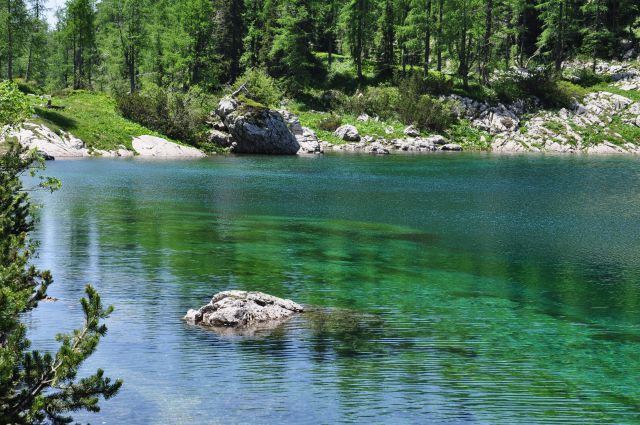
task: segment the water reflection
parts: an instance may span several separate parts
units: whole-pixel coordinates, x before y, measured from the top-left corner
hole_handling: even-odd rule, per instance
[[[108,336],[85,370],[104,365],[109,374],[126,378],[122,395],[106,404],[99,420],[106,423],[316,423],[320,422],[453,423],[639,423],[640,388],[633,370],[640,369],[640,273],[638,217],[640,174],[634,160],[569,159],[571,167],[556,158],[414,157],[328,157],[320,159],[231,158],[175,163],[112,161],[58,162],[49,169],[64,182],[64,190],[45,200],[38,236],[42,243],[39,262],[57,277],[50,293],[63,301],[43,307],[32,318],[35,346],[51,347],[53,333],[72,328],[82,317],[76,302],[86,281],[96,284],[106,302],[117,305]],[[267,332],[248,337],[221,335],[182,323],[185,311],[209,300],[213,293],[229,289],[260,290],[320,308]]]

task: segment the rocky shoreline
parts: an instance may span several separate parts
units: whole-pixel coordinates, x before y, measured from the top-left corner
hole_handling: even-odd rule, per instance
[[[589,93],[581,102],[575,101],[571,107],[553,111],[541,109],[536,101],[517,101],[511,104],[491,104],[456,95],[445,96],[457,105],[455,112],[460,119],[466,119],[472,127],[482,132],[481,141],[489,151],[503,153],[543,152],[569,154],[640,154],[640,140],[634,140],[639,131],[632,131],[626,136],[615,130],[622,128],[640,128],[640,102],[634,92],[640,91],[640,70],[630,63],[624,62],[615,64],[599,63],[596,70],[598,74],[607,76],[615,93],[605,90]],[[406,127],[403,138],[390,138],[361,134],[354,124],[341,125],[333,135],[345,143],[332,143],[320,140],[313,129],[302,126],[298,117],[286,110],[277,111],[242,101],[232,96],[222,99],[209,120],[209,142],[232,153],[247,154],[312,155],[328,152],[350,152],[383,155],[397,152],[421,153],[462,151],[466,145],[437,134],[424,136],[413,126]],[[159,137],[147,135],[132,137],[131,150],[122,145],[112,150],[89,149],[83,141],[64,131],[55,132],[42,124],[28,122],[17,128],[9,130],[8,136],[15,138],[26,148],[38,150],[45,159],[97,157],[128,158],[132,157],[167,158],[201,158],[207,155],[194,147],[180,145]],[[568,70],[584,69],[587,65],[583,63],[566,64]],[[366,121],[372,118],[364,114],[357,121]],[[387,134],[394,133],[391,127]]]

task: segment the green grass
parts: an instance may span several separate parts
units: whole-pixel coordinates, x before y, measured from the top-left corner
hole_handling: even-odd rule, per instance
[[[607,141],[617,145],[621,146],[627,143],[640,143],[640,128],[633,125],[624,123],[619,116],[614,116],[611,123],[606,128],[602,128],[595,126],[581,129],[580,133],[584,140],[584,144],[588,146],[593,145],[597,145]]]
[[[492,136],[488,133],[471,126],[471,123],[467,120],[461,120],[458,123],[453,125],[447,132],[446,136],[453,142],[461,145],[464,150],[482,150],[480,151],[490,150]]]
[[[542,125],[546,128],[550,130],[555,132],[560,133],[564,132],[566,130],[564,125],[562,123],[555,121],[547,121]]]
[[[623,90],[618,87],[606,83],[602,83],[588,88],[588,92],[597,92],[604,91],[623,96],[633,100],[634,101],[640,101],[640,91],[632,90]]]
[[[342,120],[342,125],[350,124],[355,126],[358,130],[361,136],[379,136],[389,140],[404,137],[403,133],[405,126],[399,122],[377,121],[371,120],[364,122],[357,121],[356,117],[352,115],[338,115]],[[330,114],[311,111],[292,110],[299,118],[302,126],[310,128],[315,131],[319,139],[325,141],[335,144],[344,144],[346,142],[336,137],[333,132],[320,129],[320,122]],[[388,134],[384,131],[388,127],[393,128],[393,133]]]
[[[142,135],[152,135],[167,138],[162,135],[124,118],[117,111],[115,100],[106,94],[97,92],[73,91],[65,95],[53,98],[53,105],[64,106],[65,110],[50,110],[45,107],[46,102],[39,98],[33,98],[32,102],[37,116],[31,121],[47,126],[54,132],[66,131],[83,140],[89,149],[111,150],[116,149],[122,144],[128,149],[132,150],[132,138]]]

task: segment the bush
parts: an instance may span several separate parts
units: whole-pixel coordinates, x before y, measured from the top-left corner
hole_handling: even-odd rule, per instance
[[[587,94],[583,88],[567,81],[562,80],[558,80],[556,76],[546,69],[538,69],[531,71],[515,70],[504,73],[493,83],[493,87],[498,97],[502,102],[511,103],[520,99],[527,99],[533,97],[538,98],[544,107],[570,107],[575,100],[579,101]]]
[[[126,94],[115,94],[118,108],[124,117],[168,136],[173,139],[196,145],[205,141],[206,121],[209,111],[214,108],[215,102],[204,94],[196,87],[185,93],[181,92],[168,92],[162,89],[155,87],[142,93]]]
[[[601,83],[611,83],[611,76],[598,74],[587,68],[581,68],[573,72],[571,76],[571,80],[577,84],[583,87],[591,87]]]
[[[453,101],[442,100],[426,95],[416,96],[413,94],[408,94],[401,97],[398,107],[399,120],[406,124],[412,124],[423,130],[442,131],[447,129],[457,121],[457,117],[454,111],[455,105]]]
[[[28,100],[20,90],[16,84],[8,81],[0,82],[0,132],[4,125],[13,125],[18,123],[27,118],[30,112],[30,108]]]
[[[449,77],[445,74],[441,72],[437,71],[430,71],[428,77],[424,81],[424,88],[427,93],[435,95],[443,95],[450,94],[453,88],[453,79]]]
[[[247,97],[259,103],[268,107],[278,107],[284,96],[283,91],[279,88],[277,82],[263,69],[257,68],[253,68],[246,71],[236,82],[233,87],[233,91],[238,90],[243,83],[248,91]]]
[[[339,95],[339,101],[342,109],[346,112],[355,115],[366,113],[370,115],[378,116],[384,119],[391,119],[395,117],[400,96],[397,88],[393,87],[369,87],[363,92],[359,92],[352,96]]]
[[[553,96],[554,102],[551,106],[564,107],[571,107],[576,102],[581,102],[584,97],[588,94],[588,91],[584,88],[568,81],[556,81],[551,95]]]
[[[337,128],[341,126],[343,122],[341,118],[336,115],[333,114],[321,119],[318,124],[318,129],[325,131],[334,132]]]
[[[37,83],[19,78],[14,80],[15,83],[20,91],[25,94],[39,95],[43,95],[43,90],[37,86]]]

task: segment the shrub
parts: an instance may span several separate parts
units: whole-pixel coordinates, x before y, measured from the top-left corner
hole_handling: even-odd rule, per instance
[[[587,68],[582,68],[574,71],[571,76],[571,80],[577,84],[583,87],[591,87],[601,83],[611,83],[611,76],[598,74]]]
[[[365,113],[372,115],[378,116],[384,119],[390,119],[395,117],[400,96],[397,88],[393,87],[369,87],[363,92],[359,92],[352,96],[339,95],[339,99],[342,109],[348,113],[355,115],[359,115]]]
[[[575,100],[580,101],[586,94],[586,90],[579,86],[567,81],[562,80],[558,80],[556,76],[546,69],[538,69],[531,71],[515,70],[504,73],[493,83],[493,87],[499,99],[506,103],[510,103],[520,99],[524,99],[535,97],[539,99],[544,106],[549,107],[570,107]]]
[[[342,125],[342,119],[336,115],[333,114],[321,119],[318,124],[318,127],[320,130],[332,132]]]
[[[279,88],[277,83],[264,69],[258,68],[253,68],[246,71],[236,82],[233,87],[234,92],[244,83],[248,91],[247,97],[259,103],[268,107],[277,107],[284,96],[283,91]]]
[[[554,100],[551,104],[552,106],[563,107],[571,107],[576,102],[581,102],[582,100],[588,93],[586,89],[580,86],[567,81],[557,81],[554,85],[552,93],[550,93]]]
[[[20,91],[25,94],[39,95],[43,94],[43,90],[37,86],[37,83],[19,78],[14,80],[15,83]]]
[[[422,130],[444,131],[457,121],[457,117],[454,111],[455,105],[453,101],[442,100],[426,95],[416,96],[413,94],[407,94],[402,97],[398,105],[398,112],[399,118],[403,123],[415,125]]]
[[[29,102],[22,92],[21,92],[16,84],[8,81],[0,82],[0,132],[3,125],[13,125],[18,123],[27,118],[30,111]]]
[[[173,139],[197,145],[205,140],[206,121],[209,111],[213,109],[214,101],[210,99],[196,87],[185,93],[181,92],[170,92],[154,87],[142,93],[126,94],[115,94],[118,108],[124,117],[168,136]]]
[[[445,74],[441,72],[437,71],[430,71],[427,78],[424,81],[424,88],[427,93],[435,95],[443,95],[451,93],[453,86],[453,79],[449,77]]]

